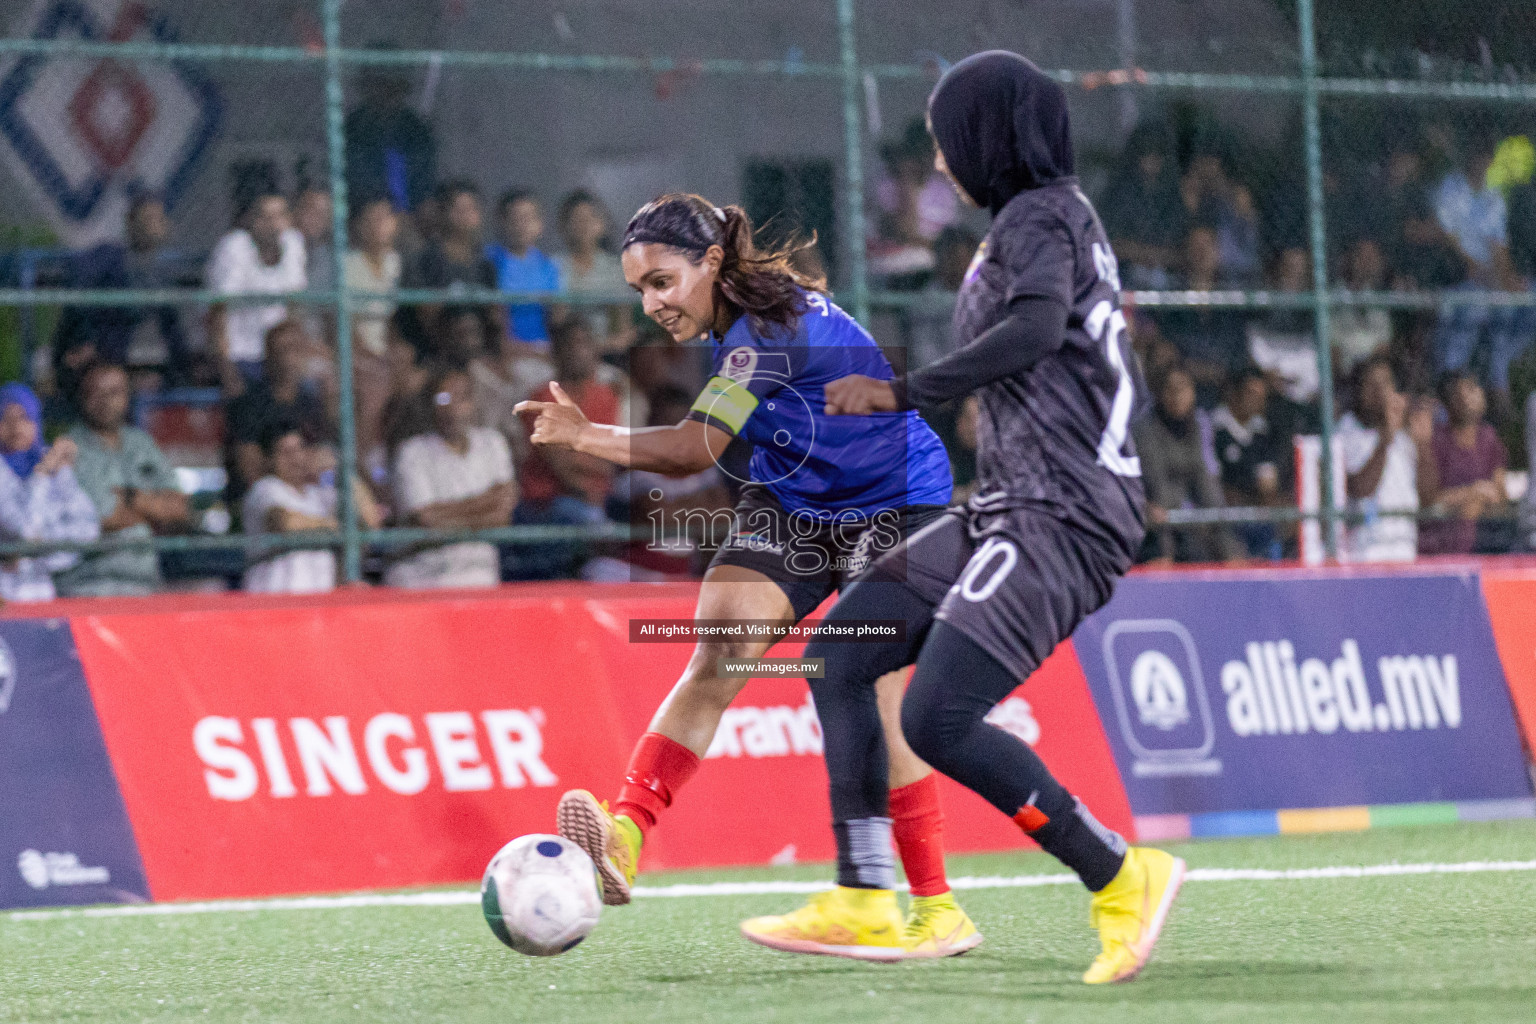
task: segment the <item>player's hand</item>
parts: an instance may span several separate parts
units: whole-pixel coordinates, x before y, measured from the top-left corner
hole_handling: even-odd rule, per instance
[[[581,433],[589,423],[588,419],[558,383],[550,382],[550,389],[556,401],[552,402],[522,401],[515,407],[514,413],[537,413],[530,440],[535,444],[565,447],[574,447]]]
[[[825,386],[825,413],[829,415],[866,415],[877,412],[893,412],[897,410],[896,396],[888,381],[877,380],[863,375],[850,375],[831,382]]]

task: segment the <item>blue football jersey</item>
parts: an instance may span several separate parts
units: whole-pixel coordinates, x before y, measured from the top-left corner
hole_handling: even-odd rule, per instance
[[[799,319],[791,336],[767,338],[755,334],[744,316],[714,343],[714,374],[688,415],[747,440],[755,447],[750,462],[750,479],[767,487],[787,510],[829,515],[851,511],[863,515],[914,504],[948,504],[953,486],[947,454],[939,438],[915,411],[831,417],[825,414],[825,384],[851,374],[892,380],[894,371],[870,335],[851,317],[820,293],[806,292],[807,310]]]

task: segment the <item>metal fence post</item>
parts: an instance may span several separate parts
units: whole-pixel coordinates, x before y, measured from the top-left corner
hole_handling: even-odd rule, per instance
[[[337,370],[339,377],[339,469],[337,474],[338,512],[343,540],[343,581],[354,584],[361,579],[361,554],[360,531],[352,489],[357,470],[351,306],[351,298],[346,283],[349,208],[345,174],[344,121],[344,93],[340,52],[340,12],[342,0],[323,0],[325,58],[327,135],[333,216],[332,235],[336,294]]]
[[[848,260],[848,287],[854,318],[868,326],[870,313],[865,234],[864,191],[864,171],[861,140],[862,127],[859,94],[862,85],[855,38],[853,0],[837,0],[841,60],[846,184],[845,195],[847,208],[846,225],[848,236],[844,247]]]
[[[1317,355],[1320,378],[1318,399],[1320,416],[1321,529],[1326,556],[1331,560],[1337,558],[1333,455],[1332,440],[1334,433],[1334,395],[1331,350],[1331,312],[1328,295],[1328,273],[1323,186],[1318,78],[1314,23],[1314,0],[1298,0],[1297,7],[1302,66],[1302,89],[1304,112],[1305,153]]]

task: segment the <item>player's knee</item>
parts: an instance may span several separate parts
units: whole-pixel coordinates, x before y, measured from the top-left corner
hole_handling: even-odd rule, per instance
[[[901,707],[901,727],[908,745],[921,760],[941,771],[945,771],[974,729],[982,723],[988,707],[968,695],[938,681],[920,669],[909,685]]]
[[[910,686],[901,705],[900,719],[903,735],[908,745],[919,758],[931,765],[938,767],[943,758],[946,743],[941,726],[941,704],[936,698],[937,694],[927,689]]]

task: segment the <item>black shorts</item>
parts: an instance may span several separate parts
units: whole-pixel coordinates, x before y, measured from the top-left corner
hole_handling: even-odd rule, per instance
[[[871,569],[869,578],[903,583],[936,611],[934,615],[962,632],[1022,679],[1034,671],[1081,621],[1108,601],[1118,580],[1132,562],[1127,552],[1040,510],[1010,507],[988,513],[957,507],[911,536],[906,544],[882,557]]]
[[[790,601],[797,621],[807,616],[828,597],[866,570],[875,560],[899,547],[903,539],[946,513],[946,506],[917,504],[880,512],[870,518],[847,512],[829,519],[787,511],[765,486],[750,483],[741,490],[730,535],[711,558],[710,567],[729,565],[758,571],[779,585]]]

